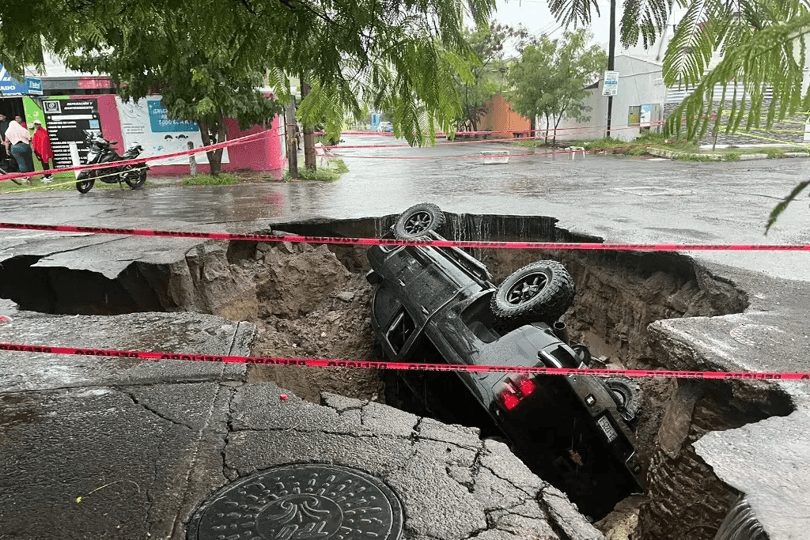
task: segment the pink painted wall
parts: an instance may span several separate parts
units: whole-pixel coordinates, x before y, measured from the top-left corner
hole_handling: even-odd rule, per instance
[[[278,133],[279,119],[277,115],[268,126],[270,130],[267,136],[242,144],[228,147],[229,163],[222,163],[222,171],[250,170],[255,171],[277,171],[285,167]],[[115,142],[114,149],[120,154],[124,152],[121,125],[114,94],[104,94],[102,95],[71,95],[70,99],[97,100],[103,138]],[[266,129],[262,126],[254,126],[245,131],[240,131],[237,120],[228,118],[226,122],[227,134],[229,140],[260,132]],[[162,165],[151,167],[152,174],[185,175],[189,173],[189,165]],[[197,169],[200,173],[209,173],[209,164],[198,164]]]
[[[222,171],[250,170],[255,171],[276,171],[282,169],[284,165],[278,134],[279,120],[277,115],[268,127],[271,131],[264,137],[242,144],[232,146],[228,148],[229,163],[222,163]],[[262,126],[254,126],[245,131],[240,130],[237,120],[228,118],[226,122],[227,136],[229,140],[260,132],[266,129]],[[151,167],[153,173],[172,175],[189,175],[189,167],[185,165],[163,165]],[[197,173],[209,173],[210,167],[206,164],[197,164]]]

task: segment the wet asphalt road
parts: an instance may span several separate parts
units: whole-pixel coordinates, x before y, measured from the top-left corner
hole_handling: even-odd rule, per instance
[[[178,189],[171,186],[134,191],[94,190],[83,196],[75,191],[30,194],[0,197],[0,209],[6,221],[130,227],[179,228],[241,232],[264,227],[270,222],[317,217],[340,218],[366,217],[397,213],[418,202],[435,202],[444,210],[459,213],[555,216],[561,228],[602,237],[607,241],[641,243],[778,244],[810,244],[810,221],[806,195],[789,206],[767,237],[763,232],[767,217],[774,205],[808,174],[809,160],[800,158],[719,163],[695,163],[606,155],[577,156],[572,162],[566,154],[548,154],[497,143],[456,144],[412,149],[388,136],[346,137],[343,146],[396,144],[396,148],[342,148],[337,150],[351,170],[335,183],[312,182],[249,184],[227,187],[201,187]],[[701,252],[697,258],[759,271],[787,279],[810,280],[807,253],[741,252]],[[507,150],[512,154],[507,164],[486,164],[480,151]]]

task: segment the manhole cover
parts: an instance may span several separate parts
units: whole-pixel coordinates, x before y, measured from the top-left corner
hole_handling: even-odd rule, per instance
[[[320,464],[301,464],[274,468],[251,475],[224,487],[198,509],[189,525],[187,539],[192,540],[290,540],[317,539],[352,540],[357,539],[398,540],[402,530],[402,508],[394,492],[380,480],[360,470],[340,466]]]

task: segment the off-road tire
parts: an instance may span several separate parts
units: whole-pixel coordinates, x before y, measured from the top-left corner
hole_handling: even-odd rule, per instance
[[[80,193],[84,194],[90,191],[94,185],[95,181],[94,179],[89,179],[76,182],[76,188]]]
[[[141,187],[145,184],[146,180],[147,173],[146,168],[133,169],[132,166],[128,166],[131,170],[124,172],[124,178],[125,182],[133,189],[137,189]]]
[[[395,238],[402,240],[412,240],[426,237],[428,232],[441,230],[445,223],[445,215],[437,205],[429,203],[420,203],[409,208],[400,215],[393,227],[393,231]]]
[[[575,287],[573,279],[563,265],[557,261],[541,260],[530,264],[514,272],[499,285],[491,301],[492,312],[500,319],[512,322],[542,322],[551,325],[564,314],[572,304],[575,294]]]
[[[608,377],[605,382],[613,395],[620,413],[627,423],[633,426],[637,423],[641,402],[641,388],[637,381],[627,377]]]

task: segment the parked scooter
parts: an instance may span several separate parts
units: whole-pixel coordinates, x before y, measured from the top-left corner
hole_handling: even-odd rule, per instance
[[[129,165],[91,170],[82,170],[77,177],[76,188],[81,193],[86,193],[91,190],[96,180],[112,184],[116,183],[120,184],[124,182],[134,190],[142,186],[146,180],[148,165],[144,164]],[[109,142],[102,138],[100,134],[92,130],[85,130],[85,140],[89,147],[87,158],[87,164],[111,163],[118,161],[136,159],[144,149],[138,144],[132,145],[124,154],[119,156],[111,146],[115,141]]]

